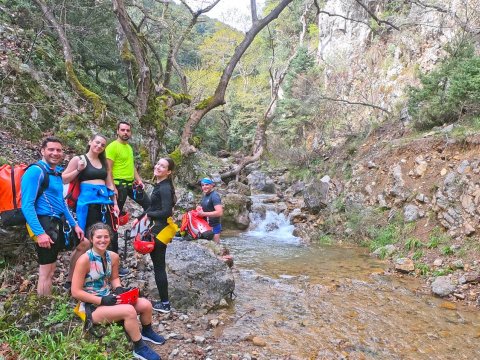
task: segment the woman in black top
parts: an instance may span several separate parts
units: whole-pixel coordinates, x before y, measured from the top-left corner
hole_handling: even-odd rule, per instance
[[[169,158],[161,158],[154,167],[154,174],[156,181],[151,197],[151,204],[146,213],[150,220],[152,227],[151,231],[156,238],[154,250],[150,254],[154,268],[155,280],[161,301],[154,304],[152,309],[165,313],[170,312],[170,305],[168,295],[168,283],[165,262],[165,256],[167,245],[172,239],[171,235],[164,236],[167,227],[174,226],[171,217],[173,213],[173,207],[176,201],[175,191],[172,180],[172,172],[175,166],[173,160]]]
[[[112,179],[108,176],[105,152],[106,143],[106,139],[103,135],[94,134],[88,144],[86,155],[75,156],[71,159],[62,175],[62,179],[64,183],[70,183],[78,177],[80,189],[80,193],[77,202],[75,210],[79,226],[87,233],[87,229],[95,223],[100,222],[105,223],[111,227],[113,231],[116,231],[114,216],[111,212],[118,212],[118,208],[115,196],[113,191],[114,187]],[[70,287],[74,267],[78,257],[87,251],[89,247],[88,241],[86,246],[79,246],[73,251],[71,259],[71,266],[65,287]],[[111,249],[118,254],[118,244],[111,243]]]

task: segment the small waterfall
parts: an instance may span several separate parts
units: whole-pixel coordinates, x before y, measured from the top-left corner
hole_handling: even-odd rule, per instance
[[[293,236],[294,225],[290,223],[290,219],[283,213],[278,211],[278,210],[274,204],[263,202],[269,197],[263,195],[252,196],[253,207],[250,216],[251,223],[249,231],[244,235],[254,238],[266,238],[287,243],[299,243],[299,238]]]

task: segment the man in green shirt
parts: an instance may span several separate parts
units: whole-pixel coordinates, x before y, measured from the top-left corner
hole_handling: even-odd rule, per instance
[[[150,199],[144,190],[144,185],[142,180],[135,167],[133,150],[128,142],[132,135],[131,124],[125,121],[120,121],[117,126],[117,139],[110,143],[106,148],[106,153],[108,172],[115,185],[118,205],[121,213],[128,196],[139,204],[145,211],[150,205]],[[111,250],[118,253],[118,233],[115,233],[111,243]],[[121,274],[129,271],[125,269],[120,269]]]

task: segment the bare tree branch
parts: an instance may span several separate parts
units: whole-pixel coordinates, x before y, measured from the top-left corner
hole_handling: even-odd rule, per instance
[[[370,11],[366,5],[365,6],[361,0],[354,0],[379,24],[385,24],[393,28],[398,31],[400,31],[400,29],[395,25],[388,21],[379,19],[374,12]]]
[[[390,115],[392,113],[391,112],[384,108],[376,105],[363,102],[358,102],[342,99],[333,98],[325,96],[321,96],[323,97],[319,97],[319,99],[322,99],[337,102],[342,102],[351,105],[360,105],[369,107],[377,109],[382,111]]]
[[[256,0],[250,0],[251,14],[252,20],[252,24],[256,23],[258,20],[257,11]]]
[[[318,13],[321,14],[325,14],[331,17],[339,17],[344,19],[348,21],[357,22],[365,25],[370,28],[370,26],[367,22],[360,20],[351,18],[338,14],[333,14],[323,10],[319,10]]]

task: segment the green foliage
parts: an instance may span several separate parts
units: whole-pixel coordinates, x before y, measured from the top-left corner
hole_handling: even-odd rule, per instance
[[[423,256],[423,251],[419,250],[418,250],[413,254],[412,259],[416,261],[417,260],[421,259]]]
[[[320,244],[327,245],[331,245],[333,243],[333,239],[331,235],[327,234],[320,234],[317,241]]]
[[[407,239],[405,243],[405,249],[408,250],[414,250],[419,248],[423,246],[423,244],[419,239],[415,238],[412,237],[412,238]]]
[[[417,263],[416,265],[415,263],[415,268],[418,270],[421,275],[425,276],[429,274],[430,273],[430,269],[429,265],[422,263]]]
[[[400,239],[400,230],[397,224],[388,224],[388,225],[379,229],[374,230],[374,236],[371,241],[369,246],[371,251],[373,251],[381,247],[391,244],[397,243]]]
[[[440,268],[442,269],[438,269],[432,272],[432,274],[434,277],[443,276],[453,273],[453,270],[450,268]]]
[[[442,254],[448,256],[446,255],[450,255],[454,254],[454,253],[453,249],[449,246],[444,246],[443,248],[442,246],[441,252]]]
[[[49,327],[48,326],[67,321],[67,320],[71,320],[74,318],[74,314],[72,310],[71,305],[67,302],[58,302],[53,310],[47,317],[45,322],[45,326]]]
[[[439,228],[437,227],[432,230],[432,231],[429,237],[429,240],[426,246],[430,249],[436,248],[441,244],[449,240],[446,234],[442,232],[443,231]]]
[[[0,337],[3,343],[7,345],[7,355],[11,348],[12,358],[39,360],[48,359],[56,360],[73,359],[96,360],[105,359],[130,359],[131,355],[128,342],[122,326],[116,325],[97,326],[104,335],[101,340],[87,336],[83,332],[83,323],[73,314],[73,305],[66,296],[55,296],[48,298],[38,298],[35,293],[27,296],[23,295],[14,295],[4,303],[5,315],[0,318]],[[18,311],[20,311],[17,315],[13,315]]]
[[[480,115],[480,57],[475,55],[473,44],[465,39],[457,39],[446,48],[449,56],[443,59],[437,68],[426,74],[420,74],[421,86],[409,88],[409,110],[414,120],[414,124],[417,129],[423,130],[447,123],[452,123],[458,121],[460,117],[470,117]]]

